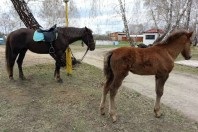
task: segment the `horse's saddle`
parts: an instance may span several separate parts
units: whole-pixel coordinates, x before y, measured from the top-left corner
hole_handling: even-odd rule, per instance
[[[40,28],[35,31],[33,36],[33,40],[37,42],[39,41],[52,42],[56,40],[58,35],[57,30],[56,23],[55,25],[48,29],[44,29]]]

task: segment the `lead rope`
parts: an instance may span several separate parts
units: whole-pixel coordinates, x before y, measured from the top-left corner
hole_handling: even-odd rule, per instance
[[[81,57],[80,62],[82,62],[86,55],[89,49],[87,46],[87,49],[84,54],[82,58]],[[72,56],[77,60],[73,54],[71,51]]]
[[[87,53],[89,49],[87,46],[87,49],[84,55],[81,59],[80,61],[82,61]]]

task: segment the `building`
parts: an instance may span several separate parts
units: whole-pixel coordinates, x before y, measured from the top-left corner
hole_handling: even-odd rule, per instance
[[[149,30],[148,30],[144,32],[143,33],[143,43],[147,45],[152,44],[153,44],[153,43],[158,37],[164,33],[164,31],[160,29],[151,29]]]
[[[127,41],[126,33],[122,32],[112,32],[114,33],[110,33],[110,37],[112,41]],[[143,42],[143,35],[130,35],[130,36],[133,40],[135,42]]]
[[[143,32],[142,35],[130,35],[130,36],[133,40],[135,42],[140,42],[146,44],[146,45],[153,44],[153,43],[158,37],[164,33],[164,31],[160,29],[154,29],[154,28]],[[114,33],[110,33],[110,39],[113,41],[127,41],[126,33],[122,32],[112,32]]]
[[[112,41],[125,41],[124,37],[125,39],[126,37],[126,33],[122,32],[112,32],[114,33],[110,33],[110,37]]]

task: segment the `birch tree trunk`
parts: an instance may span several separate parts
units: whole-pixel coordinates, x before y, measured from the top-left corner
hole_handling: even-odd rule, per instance
[[[171,28],[172,22],[173,12],[172,14],[173,10],[173,1],[175,0],[169,0],[171,1],[167,0],[168,4],[168,8],[169,12],[168,13],[168,20],[166,28],[163,35],[158,37],[154,42],[153,44],[157,43],[158,42],[162,41],[167,34]]]
[[[118,0],[121,12],[122,18],[124,24],[124,28],[126,33],[127,40],[128,39],[131,46],[135,46],[134,42],[130,36],[128,25],[128,23],[126,17],[125,8],[122,2],[122,0]]]
[[[179,26],[179,23],[181,19],[184,15],[184,14],[188,7],[189,3],[191,0],[187,0],[182,11],[180,13],[178,18],[175,23],[176,24],[172,26],[171,30],[168,31],[168,32],[163,39],[164,41],[168,35],[174,30],[175,30],[175,28]]]
[[[20,17],[20,18],[26,27],[32,29],[37,29],[42,26],[40,26],[40,25],[34,17],[27,5],[27,3],[23,0],[11,0],[11,2],[12,2],[15,9]]]
[[[168,1],[170,0],[167,1],[170,2],[169,5],[170,8],[168,9],[170,10],[169,13],[169,18],[170,16],[168,24],[165,30],[165,33],[157,39],[158,40],[154,42],[154,44],[161,41],[165,40],[167,36],[171,33],[177,28],[175,27],[178,27],[182,17],[183,17],[188,7],[189,4],[190,6],[190,2],[193,2],[190,0],[186,0],[186,2],[183,8],[179,13],[179,15],[174,25],[171,25],[172,17],[172,9],[173,11],[172,7],[173,9],[172,3],[173,5],[173,0]]]
[[[186,22],[184,26],[186,27],[184,28],[188,30],[189,28],[190,17],[192,4],[192,0],[189,0],[189,2],[187,6],[187,9],[186,14],[187,14],[186,18]]]

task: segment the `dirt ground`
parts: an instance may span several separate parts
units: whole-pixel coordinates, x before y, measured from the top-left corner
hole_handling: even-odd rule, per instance
[[[198,121],[198,91],[198,76],[194,75],[184,74],[176,72],[173,70],[170,75],[165,85],[164,92],[164,94],[162,98],[162,103],[163,103],[183,113],[188,117],[194,120]],[[143,76],[137,75],[130,73],[124,80],[122,85],[130,89],[132,89],[144,95],[153,99],[155,99],[155,80],[154,76]],[[97,49],[93,52],[89,52],[83,61],[87,63],[95,66],[99,68],[103,68],[103,56],[106,51],[107,53],[107,49]],[[76,54],[77,58],[83,55],[81,54],[83,53],[80,53]]]
[[[198,100],[198,76],[178,73],[173,71],[165,85],[165,89],[164,94],[162,98],[162,103],[163,103],[171,107],[180,111],[190,118],[194,120],[198,121]],[[155,99],[154,84],[155,86],[154,77],[155,76],[142,76],[131,74],[129,74],[125,79],[123,83],[123,86],[133,89],[138,92],[151,98]],[[88,53],[83,61],[87,63],[95,66],[102,69],[103,65],[103,57],[104,53],[108,50],[102,49],[97,49],[93,52],[88,52]],[[55,61],[48,55],[38,55],[34,53],[28,52],[27,53],[26,57],[24,61],[24,66],[28,66],[41,63],[52,63]],[[5,70],[5,62],[4,55],[5,47],[1,45],[0,50],[0,70]],[[81,58],[83,54],[83,53],[78,52],[80,53],[75,53],[75,57],[77,58]]]

